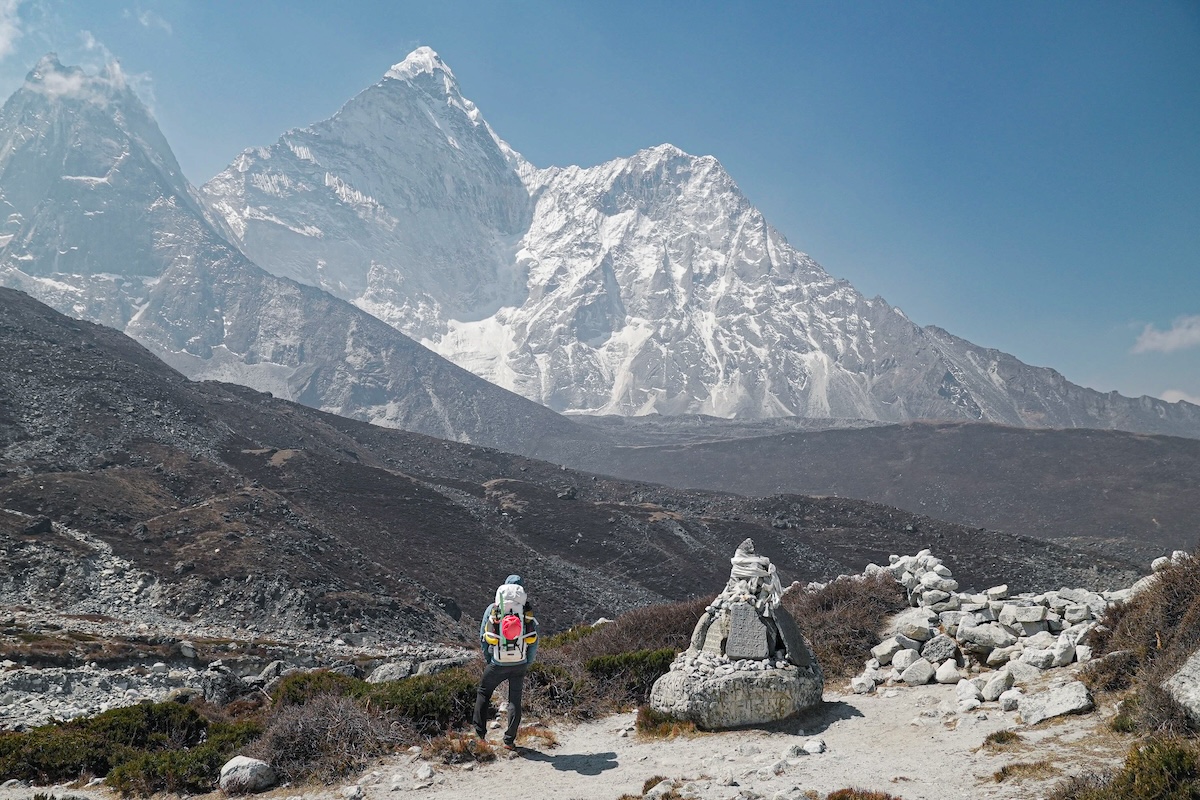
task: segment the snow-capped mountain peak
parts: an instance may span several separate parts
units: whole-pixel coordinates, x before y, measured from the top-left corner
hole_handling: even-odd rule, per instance
[[[439,72],[445,75],[450,81],[454,82],[454,74],[433,49],[427,46],[422,46],[414,50],[402,61],[392,66],[384,77],[402,80],[410,80],[418,75],[427,74],[436,76]]]
[[[1125,413],[1100,396],[1073,400],[1060,377],[931,329],[921,329],[881,299],[867,299],[845,280],[835,279],[770,225],[714,156],[694,156],[665,143],[591,167],[535,168],[495,134],[434,50],[421,47],[327,120],[287,134],[273,147],[249,151],[203,189],[206,199],[238,233],[243,250],[267,270],[325,288],[359,306],[479,376],[560,411],[611,414],[701,414],[749,418],[795,415],[876,419],[965,418],[1025,425],[1107,425]]]

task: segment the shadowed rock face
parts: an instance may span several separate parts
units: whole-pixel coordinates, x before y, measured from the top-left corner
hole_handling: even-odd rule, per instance
[[[914,552],[933,540],[963,585],[989,586],[1004,579],[1017,589],[1132,582],[1132,566],[1104,560],[1097,574],[1062,549],[1013,536],[994,535],[863,502],[790,496],[755,499],[607,479],[480,447],[367,425],[229,384],[189,381],[118,331],[65,317],[20,292],[0,288],[0,507],[56,522],[50,534],[26,534],[30,518],[0,512],[0,588],[7,602],[59,603],[70,609],[111,591],[166,614],[295,633],[377,633],[402,638],[474,637],[472,618],[483,610],[506,574],[522,574],[547,631],[648,603],[712,593],[727,580],[727,554],[748,536],[773,555],[784,583],[859,572],[868,561],[886,562],[889,552]],[[100,574],[117,559],[129,584]]]

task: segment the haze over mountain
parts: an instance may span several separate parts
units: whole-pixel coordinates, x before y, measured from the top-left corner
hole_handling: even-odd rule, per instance
[[[443,360],[376,318],[318,289],[272,275],[252,264],[233,243],[221,220],[209,214],[180,170],[156,123],[116,69],[94,76],[61,65],[53,55],[43,58],[0,111],[0,207],[7,217],[0,252],[0,283],[24,290],[61,311],[123,330],[190,377],[231,380],[333,412],[403,428],[530,453],[555,435],[581,436],[576,428],[549,410],[496,387]]]
[[[747,200],[717,160],[662,145],[596,166],[536,169],[504,142],[463,95],[451,70],[428,48],[420,48],[327,120],[285,134],[272,146],[247,150],[202,189],[205,200],[227,223],[248,255],[267,270],[325,289],[361,307],[482,377],[562,412],[621,414],[703,414],[752,419],[794,415],[878,420],[959,419],[1035,427],[1093,427],[1200,436],[1200,406],[1095,392],[1072,384],[1052,369],[1032,367],[1007,354],[974,345],[938,328],[918,326],[881,298],[868,299],[790,245]]]

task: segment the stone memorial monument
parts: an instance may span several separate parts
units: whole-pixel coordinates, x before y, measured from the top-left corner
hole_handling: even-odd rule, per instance
[[[779,604],[782,592],[775,568],[767,557],[755,554],[752,539],[744,540],[731,560],[731,576],[725,588],[710,604],[694,629],[689,649],[676,657],[669,672],[655,683],[650,698],[651,708],[710,730],[761,724],[787,718],[820,703],[823,689],[823,673],[810,648],[790,614]]]

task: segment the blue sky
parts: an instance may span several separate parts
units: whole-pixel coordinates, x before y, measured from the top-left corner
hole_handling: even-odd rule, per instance
[[[324,118],[420,44],[437,50],[498,133],[535,164],[593,164],[665,141],[720,159],[748,196],[792,243],[869,296],[882,295],[920,324],[932,324],[1104,391],[1200,399],[1200,2],[1179,0],[1144,2],[883,2],[773,3],[639,2],[292,2],[0,0],[0,90],[11,93],[39,55],[54,49],[65,62],[94,66],[115,56],[151,104],[189,179],[202,184],[244,148],[273,142],[282,131]]]

